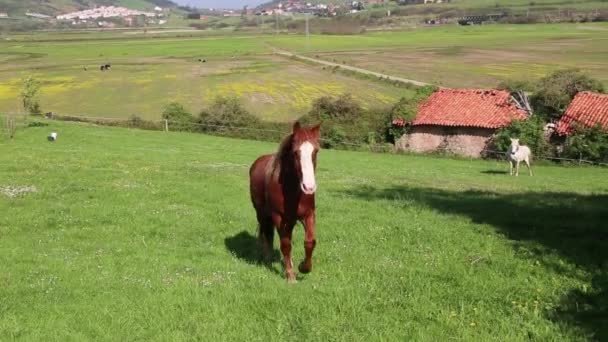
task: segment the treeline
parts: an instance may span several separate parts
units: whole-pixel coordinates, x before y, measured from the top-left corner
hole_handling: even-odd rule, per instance
[[[517,80],[506,81],[499,85],[500,89],[529,94],[529,103],[533,110],[529,119],[515,122],[497,132],[489,145],[491,149],[503,152],[508,150],[511,138],[519,138],[522,144],[529,145],[536,157],[559,157],[608,163],[608,134],[605,127],[578,127],[567,137],[556,136],[546,129],[558,121],[576,94],[582,91],[605,92],[602,83],[575,69],[556,71],[536,82]],[[312,102],[310,110],[298,119],[305,124],[314,124],[322,122],[322,144],[324,148],[349,149],[361,149],[379,151],[394,151],[394,143],[411,129],[410,123],[416,116],[419,104],[436,90],[434,86],[416,87],[412,96],[402,98],[390,106],[371,108],[366,108],[350,94],[320,97]],[[272,122],[263,120],[246,109],[236,97],[218,97],[198,113],[192,113],[178,102],[170,102],[162,109],[161,120],[152,121],[133,116],[126,120],[62,116],[55,116],[56,119],[91,122],[106,125],[158,130],[194,132],[256,140],[279,141],[290,129],[290,122]],[[39,83],[29,78],[24,80],[22,95],[24,109],[30,113],[42,113],[37,98]]]
[[[402,98],[393,105],[382,108],[365,108],[351,94],[344,94],[337,96],[323,96],[313,101],[309,112],[298,119],[304,124],[310,125],[322,122],[322,147],[327,148],[352,149],[372,149],[378,151],[389,151],[393,149],[392,143],[404,133],[391,125],[392,117],[407,115],[411,116],[415,115],[418,102],[435,91],[435,87],[422,87],[415,90],[416,95],[412,98]],[[259,140],[278,141],[290,130],[291,123],[264,121],[244,108],[239,99],[232,97],[218,97],[206,108],[197,114],[190,113],[184,106],[176,102],[169,103],[163,110],[161,118],[166,121],[171,130],[178,131],[197,132],[217,135]]]

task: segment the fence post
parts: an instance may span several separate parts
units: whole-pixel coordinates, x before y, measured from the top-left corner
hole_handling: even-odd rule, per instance
[[[168,122],[168,120],[166,119],[164,119],[164,131],[167,132],[169,131]]]
[[[15,117],[12,115],[8,115],[6,118],[6,122],[7,132],[10,139],[13,139],[15,135],[16,131],[16,126]]]

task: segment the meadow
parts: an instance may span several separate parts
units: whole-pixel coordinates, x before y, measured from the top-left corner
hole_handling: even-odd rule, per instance
[[[580,68],[608,85],[608,24],[497,25],[469,27],[447,26],[398,32],[376,32],[363,35],[341,36],[314,36],[307,41],[305,37],[279,37],[272,42],[282,48],[327,60],[355,66],[379,72],[449,87],[494,87],[505,79],[524,79],[534,81],[555,70],[566,68]]]
[[[163,106],[172,101],[181,101],[192,113],[197,113],[218,96],[237,96],[251,112],[268,120],[282,121],[297,118],[308,111],[312,100],[325,95],[338,95],[351,92],[366,107],[388,106],[410,92],[392,84],[359,79],[335,73],[322,67],[313,66],[274,56],[261,38],[252,36],[234,37],[210,37],[147,39],[128,37],[124,39],[83,39],[90,36],[83,33],[82,40],[54,41],[4,43],[0,58],[4,62],[0,67],[0,111],[17,112],[20,108],[19,92],[22,78],[31,75],[42,82],[40,100],[43,110],[66,114],[105,117],[124,117],[135,115],[148,119],[159,119]],[[99,64],[112,63],[111,72],[99,72]],[[198,60],[205,59],[205,64]]]
[[[444,26],[431,28],[420,28],[396,32],[377,32],[350,36],[312,35],[308,41],[305,36],[290,34],[279,35],[231,34],[211,36],[205,32],[161,32],[148,35],[135,31],[17,34],[0,42],[0,111],[17,112],[21,110],[19,96],[22,78],[32,75],[42,82],[40,100],[43,110],[64,114],[106,117],[124,117],[135,115],[148,119],[159,119],[164,105],[172,101],[181,101],[192,113],[197,113],[217,96],[238,96],[250,111],[262,118],[275,121],[290,120],[308,112],[312,101],[320,96],[350,93],[367,108],[387,108],[401,97],[412,95],[411,90],[383,81],[344,74],[329,68],[274,56],[273,49],[278,48],[343,64],[352,65],[387,74],[450,87],[495,87],[501,80],[519,78],[535,80],[557,69],[576,67],[588,72],[608,85],[608,26],[604,24],[558,24],[552,25],[488,25],[477,27]],[[114,65],[111,72],[99,73],[98,66],[107,63]],[[197,62],[201,58],[206,59],[207,63]]]
[[[535,176],[508,177],[506,162],[327,150],[320,151],[317,173],[318,191],[317,247],[313,273],[299,277],[297,285],[286,285],[278,258],[270,265],[260,264],[255,242],[256,220],[248,195],[248,166],[258,155],[275,151],[276,144],[214,137],[197,134],[153,132],[48,121],[49,126],[18,129],[15,140],[0,139],[0,320],[0,340],[49,340],[334,340],[353,341],[376,340],[539,340],[566,341],[608,338],[605,322],[608,275],[607,233],[608,195],[607,169],[535,164]],[[302,228],[296,230],[294,261],[303,257]],[[54,144],[44,139],[51,130],[60,133]]]

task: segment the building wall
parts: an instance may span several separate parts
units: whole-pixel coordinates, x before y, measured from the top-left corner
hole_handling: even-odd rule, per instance
[[[423,125],[413,127],[412,131],[408,134],[403,135],[396,143],[396,148],[399,150],[419,153],[440,152],[451,153],[471,157],[480,157],[482,152],[486,147],[496,130],[492,129],[465,127],[454,127]]]

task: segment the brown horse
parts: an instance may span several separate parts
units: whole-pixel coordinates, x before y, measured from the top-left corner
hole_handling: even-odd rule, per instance
[[[250,190],[252,202],[256,212],[259,225],[258,237],[263,246],[264,252],[267,257],[272,249],[274,230],[276,226],[280,239],[280,248],[283,255],[287,281],[292,284],[296,281],[291,254],[292,231],[298,220],[304,224],[305,232],[305,260],[298,266],[301,273],[309,273],[312,269],[312,255],[316,244],[315,235],[315,199],[316,183],[315,179],[316,159],[319,148],[319,132],[320,124],[310,128],[302,128],[297,121],[293,126],[293,131],[282,142],[277,153],[259,157],[250,168]]]

